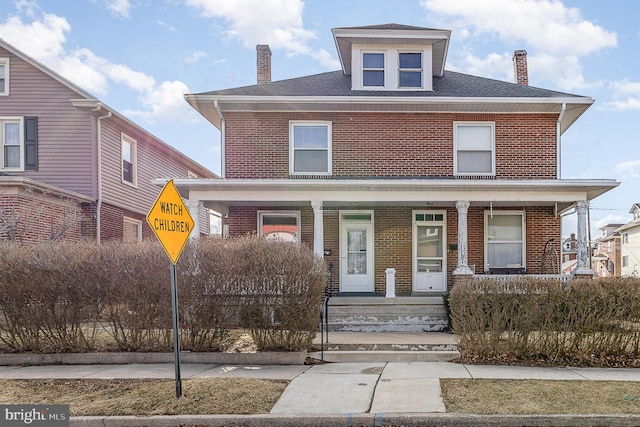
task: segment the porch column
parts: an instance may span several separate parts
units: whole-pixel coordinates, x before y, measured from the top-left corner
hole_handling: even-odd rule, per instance
[[[194,225],[189,236],[190,239],[196,239],[200,237],[200,216],[199,214],[202,207],[202,202],[199,200],[194,200],[188,199],[190,200],[185,200],[185,204],[191,216],[194,221]]]
[[[464,200],[456,202],[456,208],[458,212],[458,236],[457,249],[458,257],[457,266],[452,275],[472,275],[473,273],[468,264],[468,249],[467,226],[467,216],[470,203],[469,201]]]
[[[315,200],[310,202],[313,209],[314,215],[314,251],[315,255],[323,259],[324,257],[324,237],[323,214],[323,201],[319,200]]]
[[[590,268],[589,261],[589,247],[587,231],[588,224],[587,223],[587,213],[589,202],[587,201],[579,201],[576,203],[577,219],[576,247],[577,253],[577,263],[575,271],[573,272],[574,276],[591,277],[596,273]]]

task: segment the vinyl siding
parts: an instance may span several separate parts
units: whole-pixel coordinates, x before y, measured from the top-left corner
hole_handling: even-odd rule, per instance
[[[95,197],[96,181],[92,171],[95,165],[95,148],[92,142],[92,135],[95,119],[87,112],[81,111],[71,105],[69,99],[79,98],[77,93],[44,73],[25,61],[0,48],[0,57],[10,58],[10,95],[0,97],[0,116],[38,116],[38,171],[8,172],[14,175],[22,175],[86,195]]]

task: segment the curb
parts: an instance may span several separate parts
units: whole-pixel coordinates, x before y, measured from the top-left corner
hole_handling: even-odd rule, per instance
[[[160,427],[187,426],[210,427],[239,426],[266,427],[278,426],[283,427],[312,426],[335,427],[346,427],[369,426],[373,427],[392,426],[415,427],[431,426],[450,427],[498,426],[505,427],[549,427],[553,426],[576,427],[627,427],[640,425],[640,415],[566,415],[485,415],[463,414],[345,414],[283,415],[201,415],[135,417],[131,416],[109,417],[70,417],[70,426],[77,427],[145,427],[149,426]]]
[[[21,365],[35,366],[40,365],[88,365],[111,364],[125,364],[174,363],[174,353],[140,353],[104,352],[102,353],[66,353],[44,354],[0,354],[0,365],[4,366]],[[303,365],[307,356],[307,351],[297,352],[267,352],[245,353],[221,353],[214,352],[202,353],[180,352],[180,363],[222,364],[239,365]]]

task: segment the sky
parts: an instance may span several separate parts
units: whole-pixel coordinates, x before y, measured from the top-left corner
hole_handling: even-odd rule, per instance
[[[590,214],[592,238],[599,236],[598,228],[609,223],[627,223],[631,218],[629,211],[633,203],[640,203],[640,20],[640,3],[636,0],[482,0],[36,0],[3,0],[0,4],[0,37],[71,81],[126,117],[214,172],[220,173],[220,133],[185,102],[182,95],[256,84],[256,44],[269,44],[272,51],[272,81],[341,69],[330,28],[392,23],[453,30],[445,69],[513,82],[512,51],[524,48],[528,53],[529,85],[595,98],[595,103],[562,137],[562,179],[617,179],[622,185],[591,202]],[[563,220],[563,237],[575,231],[575,214]]]

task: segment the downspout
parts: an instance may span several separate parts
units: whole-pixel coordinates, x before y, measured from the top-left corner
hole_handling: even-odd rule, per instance
[[[556,149],[557,155],[557,164],[556,168],[557,172],[557,179],[561,179],[561,122],[563,118],[564,114],[566,110],[566,103],[563,103],[558,119],[557,124],[557,145]]]
[[[220,125],[221,139],[221,178],[225,178],[226,163],[225,160],[226,156],[225,149],[225,122],[217,100],[214,100],[214,108],[218,115],[220,119],[221,127]]]
[[[97,118],[97,190],[96,220],[96,242],[99,246],[101,243],[101,218],[102,196],[102,149],[101,120],[112,116],[112,112],[110,111],[105,115]],[[100,111],[103,107],[99,104],[95,109],[91,110],[94,112]]]

